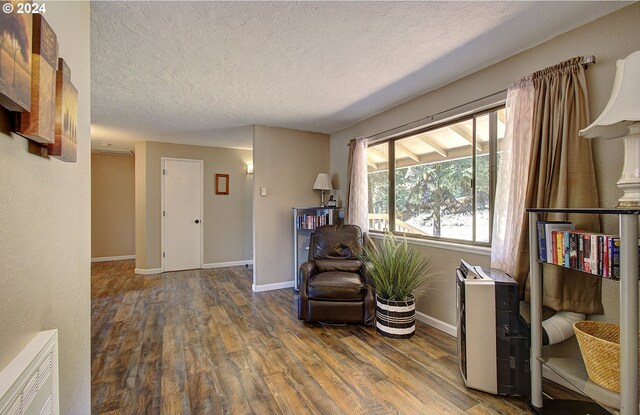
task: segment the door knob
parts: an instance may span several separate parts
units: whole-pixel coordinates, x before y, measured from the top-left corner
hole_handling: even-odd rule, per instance
[[[200,222],[197,218],[195,221],[196,224],[199,224]]]

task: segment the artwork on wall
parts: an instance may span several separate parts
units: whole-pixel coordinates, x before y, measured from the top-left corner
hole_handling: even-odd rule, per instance
[[[229,195],[229,174],[215,174],[215,194],[218,195]]]
[[[33,14],[33,39],[31,85],[31,111],[17,114],[16,132],[29,139],[42,143],[55,143],[56,74],[58,54],[57,36],[41,14]]]
[[[39,143],[31,140],[27,140],[28,144],[28,152],[43,158],[49,159],[48,152],[48,148],[46,144]]]
[[[65,61],[61,57],[58,60],[58,68],[56,76],[55,136],[55,142],[47,147],[49,155],[68,162],[75,162],[77,155],[77,122],[78,92],[71,82],[71,72]]]
[[[29,111],[31,107],[32,33],[32,14],[12,12],[11,13],[1,12],[0,17],[0,105],[12,111]],[[22,2],[12,0],[10,1],[2,1],[3,5],[8,4],[15,5]]]

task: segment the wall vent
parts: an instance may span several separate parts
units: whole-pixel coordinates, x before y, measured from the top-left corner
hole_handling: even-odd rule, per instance
[[[0,415],[25,415],[29,414],[52,415],[59,415],[58,370],[58,349],[57,330],[38,332],[34,338],[0,373]]]

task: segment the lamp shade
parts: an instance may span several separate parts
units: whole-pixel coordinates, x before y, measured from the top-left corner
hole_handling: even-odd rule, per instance
[[[633,123],[640,120],[640,51],[636,51],[628,56],[623,60],[618,60],[616,64],[616,73],[612,91],[608,104],[600,115],[591,125],[580,131],[580,135],[586,138],[615,138],[625,136],[628,127]]]
[[[313,186],[314,191],[315,190],[331,190],[333,189],[329,175],[325,173],[318,173],[317,177]]]

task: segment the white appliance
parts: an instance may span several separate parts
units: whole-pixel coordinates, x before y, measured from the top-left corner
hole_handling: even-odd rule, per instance
[[[457,343],[460,370],[467,387],[495,394],[518,396],[528,396],[530,392],[529,356],[530,350],[529,329],[519,313],[518,283],[501,270],[472,267],[462,261],[456,272],[457,302]]]

